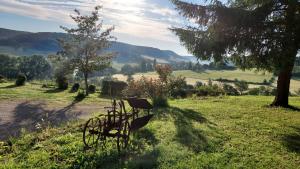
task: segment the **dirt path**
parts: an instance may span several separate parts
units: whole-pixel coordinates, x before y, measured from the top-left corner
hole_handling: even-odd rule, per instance
[[[60,103],[54,103],[43,101],[21,100],[0,100],[0,140],[5,140],[12,136],[17,136],[21,133],[21,129],[25,129],[27,131],[31,131],[36,130],[39,126],[49,124],[52,126],[56,126],[65,121],[75,119],[83,119],[87,118],[93,114],[93,113],[102,112],[104,105],[107,105],[108,103],[91,104],[75,103],[66,104]]]

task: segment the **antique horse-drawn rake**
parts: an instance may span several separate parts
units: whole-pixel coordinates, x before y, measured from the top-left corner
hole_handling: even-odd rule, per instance
[[[154,107],[145,99],[130,98],[126,99],[131,107],[131,109],[128,113],[125,108],[125,104],[123,100],[117,101],[113,99],[111,107],[105,107],[107,110],[107,114],[92,118],[87,121],[84,127],[83,134],[83,141],[86,147],[92,148],[93,147],[101,146],[104,148],[106,144],[107,138],[115,138],[117,144],[118,152],[127,147],[129,141],[130,133],[133,132],[146,125],[153,116],[153,114],[150,114],[150,110]]]

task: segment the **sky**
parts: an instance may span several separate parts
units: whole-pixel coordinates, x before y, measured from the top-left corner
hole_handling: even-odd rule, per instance
[[[102,5],[103,7],[101,15],[105,25],[114,25],[115,29],[112,35],[116,36],[118,41],[124,42],[136,45],[155,47],[165,50],[171,50],[182,55],[190,55],[183,46],[181,46],[177,37],[168,28],[173,26],[178,27],[184,26],[186,24],[186,20],[179,15],[174,6],[169,0],[0,0],[0,27],[3,28],[34,32],[63,32],[63,30],[59,28],[60,25],[70,27],[74,26],[74,23],[69,15],[74,14],[73,10],[77,9],[83,13],[90,13],[96,5]]]

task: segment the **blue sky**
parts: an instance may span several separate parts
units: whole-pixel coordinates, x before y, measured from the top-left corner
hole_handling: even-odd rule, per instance
[[[187,51],[181,46],[177,37],[168,29],[172,26],[183,26],[185,22],[183,18],[179,16],[177,11],[174,10],[174,7],[169,0],[0,0],[0,27],[5,28],[35,32],[63,32],[58,26],[71,26],[74,24],[69,16],[75,8],[85,13],[92,11],[93,7],[97,5],[103,5],[102,15],[105,25],[115,25],[114,35],[118,38],[118,41],[125,42],[132,44],[150,46],[168,50],[172,50],[183,55],[188,55]]]

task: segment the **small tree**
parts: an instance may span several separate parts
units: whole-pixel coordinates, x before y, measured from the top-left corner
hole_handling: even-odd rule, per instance
[[[67,62],[73,69],[78,71],[82,73],[84,77],[85,87],[86,88],[85,93],[87,96],[89,93],[88,86],[88,80],[89,74],[95,71],[100,71],[106,68],[110,65],[111,60],[115,53],[103,53],[103,50],[109,47],[110,41],[116,38],[109,34],[114,30],[114,27],[110,27],[107,29],[103,30],[102,20],[99,24],[98,22],[100,18],[99,11],[102,7],[100,6],[96,6],[94,11],[89,15],[83,15],[77,10],[75,10],[76,16],[70,16],[76,22],[77,26],[76,28],[69,28],[61,26],[61,28],[67,32],[68,38],[59,40],[61,46],[63,50],[61,53],[63,56],[67,58],[68,62]]]

